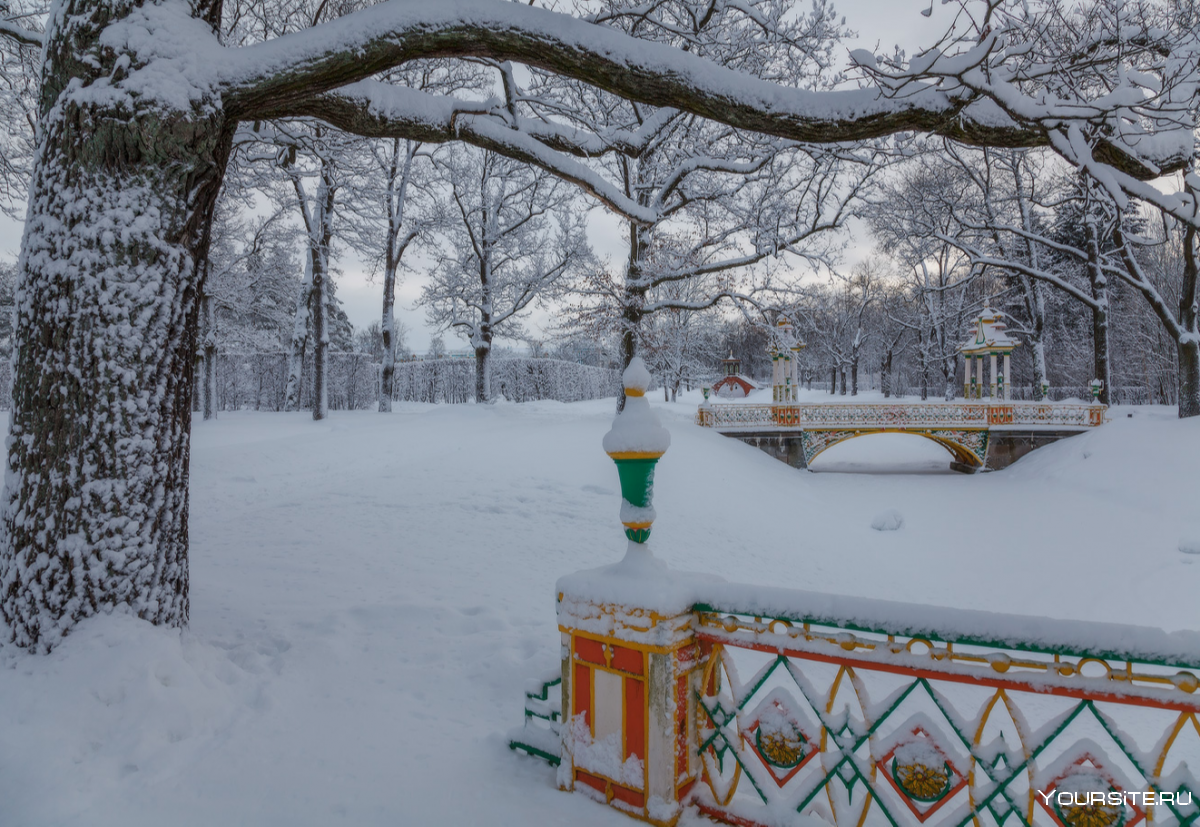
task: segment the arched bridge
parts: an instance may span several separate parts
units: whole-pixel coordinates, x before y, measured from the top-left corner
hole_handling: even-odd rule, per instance
[[[806,468],[815,457],[834,444],[865,434],[898,432],[923,436],[940,444],[952,455],[951,469],[966,472],[1003,468],[1036,448],[1103,424],[1106,406],[1096,404],[1006,402],[936,402],[864,404],[771,404],[705,403],[699,407],[696,423],[755,445],[795,467]]]

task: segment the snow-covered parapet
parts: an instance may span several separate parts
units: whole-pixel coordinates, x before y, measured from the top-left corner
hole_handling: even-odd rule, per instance
[[[621,520],[625,527],[626,536],[633,542],[642,544],[647,541],[656,514],[652,506],[654,466],[670,446],[670,435],[651,408],[645,394],[651,383],[651,375],[640,357],[634,357],[622,376],[626,398],[625,406],[614,418],[612,427],[603,440],[603,449],[617,464],[622,490]]]

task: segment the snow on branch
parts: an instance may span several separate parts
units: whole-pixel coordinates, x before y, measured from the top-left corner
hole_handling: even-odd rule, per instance
[[[42,47],[44,40],[41,33],[28,29],[11,20],[0,20],[0,36],[6,37],[24,46]]]
[[[460,140],[536,166],[573,183],[616,212],[643,223],[654,223],[659,217],[656,211],[639,204],[585,164],[542,143],[537,134],[526,133],[523,120],[514,126],[500,101],[468,102],[374,81],[361,81],[331,92],[317,95],[267,113],[271,118],[297,116],[315,117],[346,131],[367,137],[400,138],[428,143],[441,143]]]
[[[476,0],[449,0],[435,5],[402,3],[391,0],[301,32],[231,51],[217,71],[228,113],[242,119],[257,119],[414,59],[447,56],[473,56],[516,61],[575,78],[636,101],[680,109],[736,127],[799,141],[826,143],[878,137],[909,130],[938,133],[966,143],[1013,146],[1047,146],[1045,127],[1018,123],[994,106],[976,106],[979,94],[962,86],[947,91],[932,83],[910,83],[901,97],[876,88],[818,92],[782,86],[717,66],[697,56],[558,13],[519,4]],[[1146,166],[1131,156],[1126,165],[1135,174]]]

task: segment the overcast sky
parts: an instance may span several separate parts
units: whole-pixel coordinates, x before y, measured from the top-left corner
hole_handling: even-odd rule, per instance
[[[952,20],[956,4],[932,0],[933,14],[927,18],[920,13],[931,9],[931,0],[841,0],[835,4],[849,27],[860,34],[857,38],[846,43],[846,50],[864,48],[891,53],[897,44],[911,54],[920,51],[921,45],[935,42]],[[344,271],[336,287],[344,308],[356,328],[362,328],[379,319],[382,289],[378,279],[371,281],[361,264],[346,254],[337,264]],[[413,307],[421,289],[420,278],[409,275],[397,290],[396,315],[410,329],[408,346],[417,353],[425,352],[435,331],[426,325],[423,311]],[[607,254],[616,262],[622,258],[620,223],[597,208],[590,229],[593,245],[601,255]],[[7,258],[15,258],[19,250],[21,225],[0,215],[0,254]],[[870,239],[854,238],[847,257],[849,261],[857,260],[869,252]],[[445,339],[450,350],[462,349],[465,344],[449,333]],[[548,322],[545,313],[537,313],[531,320],[531,327],[539,327]],[[807,5],[806,0],[797,0],[800,4]]]

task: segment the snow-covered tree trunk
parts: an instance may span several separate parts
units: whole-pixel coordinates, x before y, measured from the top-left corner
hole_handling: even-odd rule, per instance
[[[395,343],[394,339],[395,323],[394,313],[396,269],[389,257],[384,273],[382,318],[381,325],[382,342],[381,373],[379,407],[379,412],[391,412],[394,387],[395,361]]]
[[[1196,255],[1197,229],[1189,228],[1184,232],[1183,245],[1184,268],[1180,301],[1179,320],[1184,333],[1177,343],[1179,377],[1178,384],[1178,418],[1200,416],[1200,323],[1200,297],[1198,293],[1199,269]]]
[[[484,342],[482,334],[474,348],[475,358],[475,402],[480,403],[489,403],[493,401],[491,391],[491,368],[492,346],[490,340]]]
[[[414,160],[419,144],[411,141],[404,143],[403,163],[400,162],[401,146],[400,139],[393,139],[387,160],[386,215],[383,293],[381,328],[383,352],[381,358],[379,412],[391,412],[394,393],[395,355],[396,350],[394,309],[397,274],[402,255],[415,236],[412,232],[405,239],[400,236],[405,223],[409,183],[411,179]]]
[[[649,231],[636,222],[628,221],[629,241],[629,255],[625,280],[622,289],[620,356],[620,371],[625,370],[636,355],[645,304],[644,267],[644,259],[649,249],[648,236]],[[625,397],[623,388],[618,395],[617,407],[618,413],[624,409]]]
[[[312,253],[306,256],[305,275],[298,294],[288,361],[288,375],[285,393],[284,411],[296,411],[300,410],[303,385],[303,370],[304,356],[307,346],[310,315],[310,299],[312,291],[313,277]]]
[[[219,103],[200,94],[185,107],[153,98],[92,93],[93,84],[129,70],[128,58],[98,42],[115,9],[105,3],[81,1],[56,6],[48,25],[37,156],[20,259],[11,420],[0,551],[0,612],[16,644],[47,652],[83,617],[120,608],[159,624],[182,625],[188,619],[188,496],[189,440],[200,280],[196,264],[208,244],[208,228],[233,136],[223,122]]]
[[[206,292],[202,302],[202,310],[204,318],[203,327],[205,333],[203,355],[203,397],[204,403],[203,416],[206,421],[217,417],[217,373],[216,366],[218,350],[217,346],[216,327],[215,300],[213,296]]]
[[[1111,404],[1111,365],[1109,331],[1109,300],[1107,277],[1101,265],[1101,256],[1097,223],[1094,217],[1088,215],[1084,221],[1087,232],[1088,273],[1092,296],[1095,302],[1091,309],[1093,344],[1093,365],[1094,377],[1102,382],[1099,398],[1100,403],[1107,405]]]
[[[323,260],[319,266],[314,267],[312,291],[312,320],[314,347],[313,374],[313,420],[323,420],[328,414],[328,351],[329,341],[328,318],[328,295],[327,276]],[[323,255],[317,255],[317,260],[323,259]]]
[[[312,280],[310,307],[314,342],[313,399],[313,419],[320,421],[328,416],[328,388],[329,370],[328,357],[330,341],[329,322],[329,298],[330,294],[329,251],[333,233],[333,222],[336,192],[332,163],[323,158],[310,236],[311,240]]]
[[[943,375],[943,399],[948,402],[953,401],[956,395],[957,387],[957,356],[951,353],[943,359],[942,369]]]

